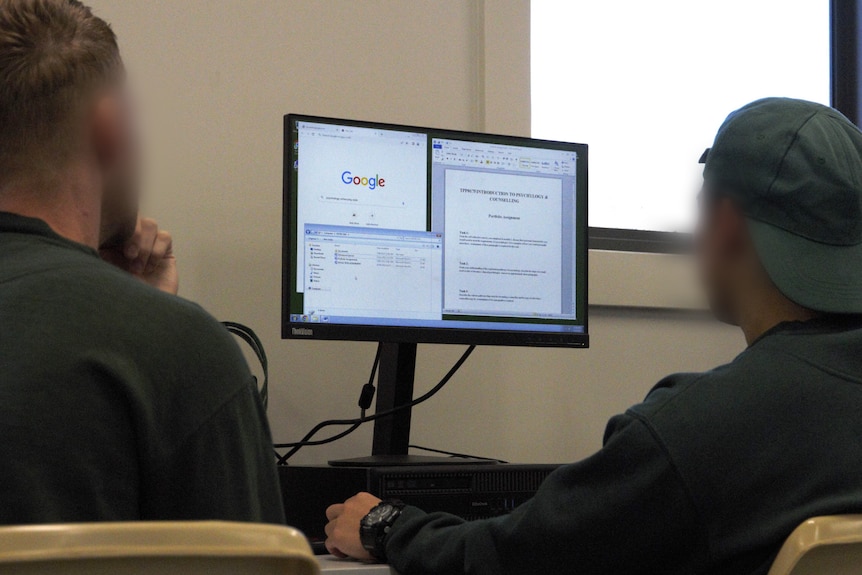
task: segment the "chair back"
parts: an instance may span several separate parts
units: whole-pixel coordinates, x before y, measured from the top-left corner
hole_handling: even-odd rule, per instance
[[[319,567],[304,536],[297,530],[283,526],[230,522],[205,521],[201,522],[157,522],[93,523],[0,527],[0,575],[150,575],[320,575]]]
[[[768,575],[862,575],[862,515],[845,515],[816,517],[808,520],[794,530],[783,545],[770,570]]]

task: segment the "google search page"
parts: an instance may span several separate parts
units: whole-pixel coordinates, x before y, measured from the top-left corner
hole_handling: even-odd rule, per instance
[[[424,231],[427,225],[427,137],[423,134],[357,127],[301,122],[298,126],[296,145],[298,164],[297,245],[304,245],[303,233],[307,224]],[[306,270],[304,250],[298,250],[297,270]],[[302,293],[305,283],[304,273],[297,273],[297,292]]]

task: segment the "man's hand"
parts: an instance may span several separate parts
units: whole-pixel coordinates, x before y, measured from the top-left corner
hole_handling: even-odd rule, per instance
[[[101,249],[100,253],[103,259],[150,285],[167,293],[176,294],[178,290],[178,275],[175,258],[172,249],[172,238],[169,232],[159,229],[155,220],[143,218],[138,220],[135,232],[124,244],[115,247]]]
[[[361,493],[341,504],[333,505],[327,509],[326,514],[329,521],[325,529],[327,537],[325,544],[330,553],[339,557],[350,557],[365,561],[371,561],[375,560],[363,547],[360,540],[360,522],[372,509],[380,503],[379,499],[368,493]]]

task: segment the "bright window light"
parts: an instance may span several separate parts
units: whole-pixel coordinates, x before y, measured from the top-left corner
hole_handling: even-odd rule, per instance
[[[590,226],[659,231],[691,231],[702,168],[696,163],[704,149],[710,146],[717,129],[729,112],[751,101],[768,96],[786,96],[830,103],[830,47],[829,2],[825,0],[652,0],[622,0],[614,2],[591,0],[533,0],[531,17],[532,137],[585,143],[590,145]]]

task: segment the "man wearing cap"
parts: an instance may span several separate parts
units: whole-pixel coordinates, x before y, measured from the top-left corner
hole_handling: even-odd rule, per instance
[[[785,538],[803,521],[814,516],[862,512],[862,132],[838,112],[811,102],[774,98],[756,101],[730,115],[720,129],[712,148],[705,153],[697,249],[699,271],[715,317],[742,329],[749,347],[732,362],[707,372],[670,375],[656,385],[643,402],[609,421],[601,451],[552,474],[532,500],[504,518],[470,522],[362,494],[328,509],[327,546],[334,554],[389,561],[401,574],[611,574],[654,573],[765,574]]]

